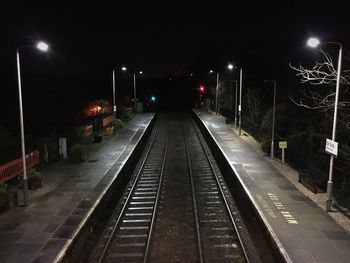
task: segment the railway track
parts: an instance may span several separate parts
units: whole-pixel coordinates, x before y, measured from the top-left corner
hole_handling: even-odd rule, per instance
[[[218,168],[205,143],[199,131],[188,116],[172,116],[160,119],[155,131],[139,165],[115,211],[114,215],[106,226],[96,247],[95,255],[90,262],[231,262],[250,262],[247,253],[240,235],[241,229],[238,212]]]
[[[217,262],[240,262],[244,260],[249,263],[249,259],[244,245],[240,235],[239,227],[234,219],[233,204],[229,204],[228,198],[230,198],[227,188],[218,168],[215,167],[215,163],[197,127],[189,120],[192,124],[188,124],[184,133],[188,163],[190,171],[194,207],[196,216],[195,216],[200,262]]]
[[[154,223],[155,215],[160,193],[167,150],[167,139],[164,133],[159,134],[157,129],[154,135],[142,162],[142,163],[127,194],[124,198],[123,205],[119,215],[116,219],[110,222],[114,225],[108,227],[106,231],[111,230],[105,237],[106,241],[103,245],[104,247],[101,254],[98,259],[98,262],[146,262]]]

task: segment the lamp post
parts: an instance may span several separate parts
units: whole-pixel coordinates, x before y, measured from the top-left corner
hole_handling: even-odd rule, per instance
[[[238,93],[237,95],[238,89],[238,81],[236,80],[234,80],[235,86],[235,102],[234,121],[235,127],[237,130],[237,102],[238,96],[237,98]]]
[[[115,95],[116,89],[116,83],[115,74],[115,70],[113,70],[112,74],[112,78],[113,94],[113,117],[114,115],[113,119],[115,123],[116,113],[116,96],[115,98],[116,93]]]
[[[219,103],[219,74],[217,71],[216,75],[217,79],[216,86],[216,105],[215,110],[217,116],[219,112],[218,106],[219,107],[218,105]]]
[[[241,131],[242,115],[242,105],[241,107],[242,103],[242,83],[243,71],[241,67],[240,69],[240,91],[238,111],[239,117],[239,135],[241,135]]]
[[[115,130],[116,113],[117,110],[116,101],[116,70],[113,69],[112,74],[112,81],[113,97],[113,122],[114,132]],[[128,69],[124,66],[122,66],[121,69],[122,71],[126,71]]]
[[[333,122],[332,137],[332,141],[335,142],[336,134],[336,124],[337,118],[338,100],[339,95],[340,77],[341,73],[342,53],[342,47],[341,43],[337,42],[328,42],[326,43],[334,44],[338,45],[339,49],[337,68],[336,89],[335,97],[334,112]],[[332,200],[333,184],[332,180],[333,174],[334,159],[334,155],[332,154],[331,153],[330,160],[329,175],[329,179],[327,183],[327,187],[326,202],[325,209],[327,212],[331,211]],[[314,48],[318,47],[321,43],[320,42],[317,38],[310,38],[307,42],[308,46]]]
[[[134,90],[134,109],[136,113],[137,110],[137,103],[136,88],[136,73],[133,73]],[[137,72],[141,75],[143,74],[143,71],[141,71]]]
[[[275,158],[274,157],[274,140],[275,122],[275,114],[276,96],[276,80],[264,80],[264,82],[269,83],[273,83],[274,85],[273,105],[273,113],[272,124],[271,141],[271,149],[270,153],[271,155],[271,159]]]
[[[215,112],[217,116],[217,112],[218,98],[218,76],[217,74],[217,79],[215,91]],[[209,75],[211,75],[215,72],[213,70],[209,70]]]
[[[234,112],[233,109],[233,107],[237,108],[236,107],[237,104],[236,103],[234,107],[233,104],[233,87],[231,87],[231,107],[232,115],[235,111],[234,115],[235,114],[237,113],[236,112],[235,110]],[[236,66],[230,63],[229,63],[227,67],[229,71],[233,72],[233,79],[234,77],[234,71],[236,68]],[[235,115],[234,118],[235,120],[236,116],[236,115]]]
[[[23,205],[27,206],[28,202],[28,181],[26,169],[26,158],[25,145],[24,126],[23,113],[22,98],[21,83],[20,62],[20,55],[19,51],[22,49],[27,48],[31,48],[34,46],[29,45],[28,46],[24,46],[17,48],[16,52],[17,68],[18,85],[19,101],[20,123],[21,145],[22,157],[23,179],[22,177],[23,187]],[[44,52],[48,51],[48,46],[46,43],[42,42],[38,42],[36,46],[35,47]]]

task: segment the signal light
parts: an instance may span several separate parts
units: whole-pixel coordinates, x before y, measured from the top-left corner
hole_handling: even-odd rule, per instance
[[[152,95],[150,98],[151,102],[155,102],[156,100],[156,96]]]
[[[200,85],[199,88],[200,93],[204,93],[205,92],[205,88],[204,85]]]

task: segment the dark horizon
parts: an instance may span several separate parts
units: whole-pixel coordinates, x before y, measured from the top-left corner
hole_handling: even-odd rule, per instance
[[[10,123],[18,123],[18,93],[15,50],[22,45],[34,44],[38,40],[46,40],[50,46],[50,52],[42,54],[34,49],[22,49],[20,55],[21,61],[23,100],[26,114],[33,119],[38,108],[35,104],[42,102],[41,111],[49,111],[48,107],[60,107],[61,102],[104,98],[112,101],[112,70],[124,65],[128,67],[128,75],[117,72],[117,83],[123,85],[122,90],[132,89],[132,74],[141,68],[145,72],[141,79],[152,93],[152,84],[162,86],[164,94],[173,94],[173,96],[162,96],[170,100],[182,102],[180,95],[189,97],[198,84],[208,79],[207,73],[209,69],[225,74],[225,67],[229,61],[244,69],[244,78],[246,83],[251,82],[261,83],[265,79],[276,79],[279,83],[280,90],[286,94],[297,87],[297,78],[287,64],[312,63],[318,56],[305,47],[305,40],[312,35],[318,36],[325,41],[338,41],[343,44],[345,52],[350,40],[348,36],[350,25],[347,19],[348,2],[342,1],[326,5],[316,1],[284,3],[273,1],[269,3],[254,3],[209,4],[190,2],[173,4],[158,2],[152,3],[118,3],[118,8],[107,6],[76,5],[51,7],[28,4],[6,4],[2,10],[0,28],[4,40],[0,44],[0,64],[2,120],[17,120]],[[190,87],[187,94],[182,92],[177,94],[174,85],[168,85],[170,78],[185,79],[192,73],[195,77],[187,82]],[[328,45],[325,49],[332,54],[337,50]]]

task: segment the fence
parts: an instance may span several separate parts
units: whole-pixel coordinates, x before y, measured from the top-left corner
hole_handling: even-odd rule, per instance
[[[88,136],[92,134],[93,132],[93,125],[89,125],[85,126],[84,130],[85,136]]]
[[[110,115],[110,116],[103,118],[102,123],[104,128],[105,127],[109,125],[112,124],[113,120],[113,115]]]
[[[113,115],[111,115],[102,119],[102,125],[104,129],[106,127],[113,123]],[[92,125],[88,125],[84,127],[84,132],[85,136],[89,136],[93,134],[94,130],[94,126]]]
[[[22,174],[23,172],[22,158],[20,158],[12,161],[4,165],[0,165],[0,183],[3,183],[8,181]],[[26,166],[27,170],[33,167],[39,163],[40,157],[39,151],[36,150],[26,155]]]

